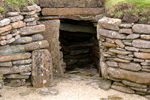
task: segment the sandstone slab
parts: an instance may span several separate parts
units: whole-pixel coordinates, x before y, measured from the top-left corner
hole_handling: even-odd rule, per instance
[[[98,34],[106,37],[117,39],[125,39],[127,37],[123,34],[120,34],[119,32],[107,30],[105,29],[99,29],[98,27]]]
[[[149,79],[150,73],[142,72],[133,72],[120,69],[116,68],[113,68],[109,67],[108,70],[107,69],[109,75],[114,78],[120,79],[127,80],[137,83],[141,84],[150,85],[150,77]]]
[[[144,48],[150,48],[150,41],[142,40],[133,40],[132,44],[134,47],[146,49]]]
[[[114,30],[119,30],[119,25],[121,24],[121,20],[120,19],[116,19],[105,17],[104,17],[98,21],[98,25],[103,28]]]
[[[141,59],[150,59],[150,53],[144,53],[140,52],[136,52],[135,51],[134,56]]]
[[[119,67],[123,69],[134,71],[138,71],[142,69],[140,65],[135,63],[128,63],[130,64],[123,63],[119,63]]]
[[[150,25],[140,24],[136,24],[132,27],[133,31],[133,32],[137,33],[141,33],[142,34],[143,33],[150,34]]]
[[[51,15],[60,15],[58,16],[63,15],[96,15],[101,14],[105,11],[104,10],[103,8],[43,8],[42,11],[42,15],[46,16]]]

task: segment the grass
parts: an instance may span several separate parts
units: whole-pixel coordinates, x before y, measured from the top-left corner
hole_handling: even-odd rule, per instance
[[[0,13],[5,12],[5,8],[4,7],[0,7]]]
[[[140,9],[141,8],[146,8],[150,7],[150,0],[106,0],[105,5],[106,8],[110,8],[109,7],[123,3],[125,3],[134,4],[136,7]]]

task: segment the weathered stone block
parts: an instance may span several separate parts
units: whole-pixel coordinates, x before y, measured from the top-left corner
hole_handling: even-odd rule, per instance
[[[138,52],[134,52],[134,56],[141,59],[150,59],[150,53],[146,53]]]
[[[119,33],[129,34],[132,34],[133,33],[131,29],[121,29],[120,28]]]
[[[29,35],[41,32],[44,32],[45,30],[45,25],[38,25],[34,26],[25,27],[21,29],[20,28],[21,35]]]
[[[119,67],[123,69],[134,71],[138,71],[142,69],[140,65],[135,63],[128,63],[130,64],[123,63],[119,63]]]
[[[21,15],[17,16],[11,17],[8,18],[12,21],[10,22],[15,22],[23,20],[23,16]]]
[[[96,15],[101,14],[105,11],[104,10],[103,8],[43,8],[42,11],[42,15],[46,16],[51,15],[60,15],[58,16],[65,15]]]
[[[10,19],[6,18],[0,21],[0,27],[5,26],[10,24]]]
[[[150,41],[142,40],[133,40],[132,44],[134,47],[141,48],[145,48],[143,49],[147,48],[150,48]]]
[[[127,37],[123,34],[121,34],[115,31],[112,31],[104,29],[98,29],[98,34],[106,37],[117,39],[125,39]]]
[[[13,26],[10,25],[0,28],[0,34],[1,34],[8,31],[12,29],[12,27]]]
[[[19,28],[26,26],[26,24],[22,21],[17,21],[19,22],[15,22],[11,24],[12,28],[16,29]]]
[[[98,25],[103,28],[114,30],[119,30],[119,25],[121,24],[121,20],[119,19],[110,18],[106,17],[104,17],[98,21]]]
[[[32,61],[33,59],[32,66],[32,81],[33,87],[39,88],[42,87],[49,87],[51,82],[52,82],[53,78],[53,69],[51,56],[48,50],[44,49],[42,50],[37,50],[33,51],[32,56]]]
[[[133,31],[134,32],[139,33],[144,34],[142,33],[150,34],[150,25],[140,24],[136,24],[132,27]]]
[[[127,80],[137,83],[141,84],[150,85],[150,77],[149,79],[150,73],[142,72],[133,72],[120,69],[116,68],[109,67],[108,70],[107,69],[109,75],[114,78]]]
[[[31,54],[29,53],[20,53],[18,54],[13,54],[6,56],[0,56],[0,62],[11,61],[16,60],[27,59],[31,57]]]

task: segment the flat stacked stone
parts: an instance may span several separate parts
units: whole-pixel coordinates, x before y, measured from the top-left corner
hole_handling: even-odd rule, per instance
[[[150,55],[150,29],[150,25],[140,24],[135,24],[137,23],[132,24],[128,24],[122,23],[120,19],[116,19],[104,17],[105,18],[100,19],[98,23],[98,27],[97,32],[98,30],[97,36],[100,42],[99,41],[101,47],[101,51],[104,51],[106,53],[101,52],[101,56],[102,56],[100,61],[101,71],[102,77],[108,79],[113,80],[114,82],[111,87],[114,89],[124,92],[129,93],[134,93],[142,95],[146,95],[150,93],[149,92],[148,87],[150,86],[150,82],[149,78],[150,74],[150,61],[149,63]],[[116,81],[118,82],[116,84],[115,80]]]

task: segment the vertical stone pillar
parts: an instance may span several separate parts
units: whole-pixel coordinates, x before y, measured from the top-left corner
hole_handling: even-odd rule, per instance
[[[45,21],[42,21],[40,22],[46,26],[46,31],[44,32],[43,33],[44,38],[49,42],[50,46],[48,49],[50,52],[52,57],[53,67],[54,74],[58,76],[62,76],[64,73],[63,59],[61,53],[60,49],[59,34],[60,24],[60,20],[49,20]]]
[[[48,50],[47,49],[43,49],[41,50],[36,50],[32,52],[32,62],[33,60],[32,65],[32,81],[33,87],[37,88],[44,87],[49,87],[49,86],[53,79],[53,73],[52,69],[53,69],[51,56]]]

